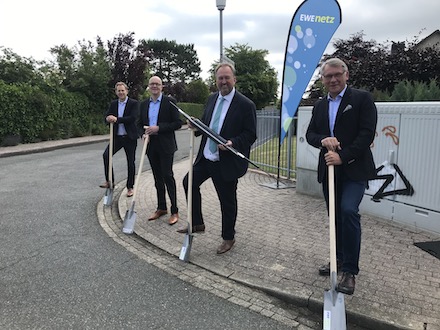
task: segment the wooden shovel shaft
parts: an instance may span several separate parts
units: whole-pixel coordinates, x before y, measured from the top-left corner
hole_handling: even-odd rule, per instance
[[[136,197],[140,180],[141,172],[142,174],[143,164],[145,159],[146,149],[149,142],[149,135],[146,135],[145,139],[143,143],[143,147],[142,149],[140,162],[139,166],[138,171],[135,182],[133,194],[132,204],[136,203],[135,202]],[[148,128],[148,126],[144,126],[144,129]]]
[[[113,185],[112,164],[113,151],[114,139],[113,133],[114,127],[114,123],[112,122],[110,122],[110,129],[109,148],[109,160],[108,179],[110,189],[113,189]]]
[[[336,218],[335,205],[335,184],[334,177],[335,179],[334,170],[334,165],[328,165],[328,186],[329,192],[328,190],[329,196],[329,227],[330,249],[330,274],[337,274],[337,268],[336,245],[336,226],[335,222]],[[336,276],[330,276],[332,287],[334,290],[336,286]]]
[[[192,235],[192,196],[193,174],[193,168],[194,146],[194,138],[195,134],[193,129],[190,129],[190,140],[189,161],[188,183],[187,202],[187,209],[188,229],[188,233]]]

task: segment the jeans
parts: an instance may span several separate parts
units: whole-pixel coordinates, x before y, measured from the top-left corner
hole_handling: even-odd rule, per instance
[[[342,271],[357,275],[359,271],[359,259],[361,243],[361,227],[359,210],[359,206],[361,202],[367,185],[367,181],[352,181],[340,170],[335,179],[335,193],[336,227],[337,257],[338,261],[342,263]],[[323,181],[323,191],[328,210],[329,197],[328,188],[328,179]]]

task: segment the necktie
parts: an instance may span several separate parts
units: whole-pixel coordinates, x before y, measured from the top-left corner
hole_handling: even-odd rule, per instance
[[[211,129],[217,133],[218,133],[219,123],[223,105],[224,99],[221,95],[220,97],[220,101],[214,114],[214,116]],[[217,143],[211,139],[209,141],[209,150],[213,153],[215,153],[217,150]]]

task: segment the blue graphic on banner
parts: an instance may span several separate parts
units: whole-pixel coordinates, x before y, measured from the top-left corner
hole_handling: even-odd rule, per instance
[[[292,20],[286,48],[283,76],[282,89],[281,130],[280,143],[282,143],[293,118],[295,115],[303,95],[324,52],[334,33],[341,23],[341,12],[339,4],[336,0],[305,0],[297,9]]]

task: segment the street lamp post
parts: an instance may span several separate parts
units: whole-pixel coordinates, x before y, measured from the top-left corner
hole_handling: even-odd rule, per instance
[[[223,25],[222,14],[224,9],[226,5],[226,0],[216,0],[216,5],[220,13],[220,62],[218,63],[221,63],[223,58]]]

